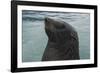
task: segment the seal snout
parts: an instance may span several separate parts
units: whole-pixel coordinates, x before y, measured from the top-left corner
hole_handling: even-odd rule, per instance
[[[45,27],[53,29],[51,28],[60,29],[66,28],[65,27],[65,25],[63,23],[59,22],[59,19],[52,18],[46,17],[45,20]]]
[[[45,22],[49,22],[51,19],[47,17],[45,18]]]
[[[51,29],[54,29],[54,24],[51,22],[55,22],[50,18],[46,17],[45,20],[45,28],[53,30]]]

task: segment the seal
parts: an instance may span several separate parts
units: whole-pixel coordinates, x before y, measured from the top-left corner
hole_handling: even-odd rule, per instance
[[[45,31],[48,37],[48,42],[42,57],[42,61],[49,61],[64,60],[78,60],[80,59],[79,54],[79,44],[78,35],[76,31],[72,26],[65,22],[61,20],[53,18],[47,17],[45,19]]]

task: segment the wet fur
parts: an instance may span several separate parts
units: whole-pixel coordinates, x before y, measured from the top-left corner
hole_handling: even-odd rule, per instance
[[[60,20],[60,21],[50,18],[46,18],[45,21],[45,31],[47,35],[49,40],[48,39],[48,43],[43,55],[42,60],[43,61],[49,61],[64,60],[76,60],[80,59],[79,56],[79,46],[78,35],[76,31],[72,26],[67,23],[64,23],[66,22]]]

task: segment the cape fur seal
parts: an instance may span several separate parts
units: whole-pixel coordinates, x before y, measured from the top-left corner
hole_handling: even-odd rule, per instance
[[[45,20],[45,31],[48,37],[48,43],[44,52],[42,59],[42,61],[49,61],[64,60],[76,60],[80,59],[79,56],[79,46],[78,35],[76,31],[72,26],[65,22],[57,19],[51,18],[46,17]]]

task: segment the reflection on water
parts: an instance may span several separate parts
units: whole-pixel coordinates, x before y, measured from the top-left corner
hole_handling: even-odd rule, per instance
[[[55,17],[60,19],[70,24],[77,30],[79,37],[79,42],[80,58],[83,59],[89,59],[90,57],[90,15],[87,13],[81,13],[65,12],[67,13],[61,12],[53,12],[39,11],[23,10],[22,13],[22,33],[23,31],[22,37],[23,35],[22,40],[22,61],[25,62],[41,61],[42,56],[44,51],[47,44],[48,38],[45,33],[44,26],[44,18],[47,17]]]

